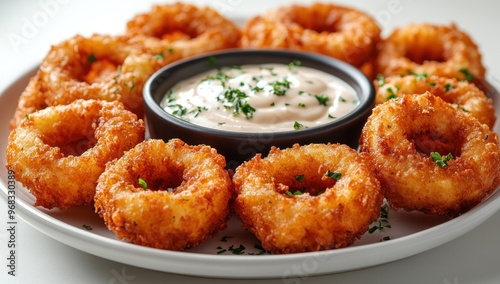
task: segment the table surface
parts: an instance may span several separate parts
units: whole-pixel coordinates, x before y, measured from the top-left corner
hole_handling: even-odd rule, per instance
[[[215,283],[300,283],[304,282],[317,283],[427,283],[450,284],[481,283],[500,283],[500,246],[496,243],[500,238],[500,212],[470,232],[441,246],[405,259],[369,268],[337,274],[290,279],[248,280],[231,280],[199,278],[153,271],[103,259],[72,248],[44,235],[23,221],[19,221],[17,229],[17,276],[8,276],[6,266],[8,254],[6,230],[2,229],[0,235],[0,283],[175,283],[180,282]],[[138,13],[148,11],[153,3],[161,3],[169,1],[145,1],[119,0],[105,1],[45,0],[11,1],[2,0],[0,4],[0,93],[25,72],[40,62],[52,44],[58,43],[76,34],[89,35],[93,33],[116,34],[123,32],[126,21]],[[357,7],[375,16],[383,29],[384,36],[396,27],[413,22],[449,23],[454,22],[471,35],[480,47],[488,73],[487,78],[498,89],[500,76],[500,41],[496,29],[500,24],[500,2],[475,1],[471,6],[471,1],[433,1],[389,0],[343,1],[339,0],[335,2]],[[217,0],[213,1],[189,1],[196,3],[208,3],[224,15],[236,20],[243,20],[264,10],[269,7],[289,4],[289,1],[264,1]],[[0,224],[7,224],[7,204],[3,199],[0,203]]]

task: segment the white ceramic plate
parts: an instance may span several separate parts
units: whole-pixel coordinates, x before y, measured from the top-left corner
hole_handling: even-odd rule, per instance
[[[470,211],[454,219],[390,210],[388,219],[391,227],[371,234],[367,233],[353,245],[347,248],[327,251],[282,255],[261,254],[261,250],[254,246],[259,243],[251,234],[242,229],[238,219],[234,215],[230,220],[228,229],[194,249],[183,252],[176,252],[149,248],[128,243],[117,239],[115,235],[106,228],[103,222],[90,206],[74,208],[66,211],[50,210],[33,206],[35,198],[21,184],[16,183],[17,214],[24,220],[35,228],[58,241],[91,254],[122,263],[160,271],[197,276],[228,278],[278,278],[299,277],[348,271],[385,263],[405,258],[435,247],[461,236],[476,227],[497,212],[500,208],[500,189]],[[7,183],[8,175],[5,166],[5,152],[8,134],[8,123],[14,112],[19,95],[26,85],[30,77],[36,72],[34,68],[11,84],[0,97],[0,105],[2,109],[0,116],[0,126],[3,130],[0,134],[0,158],[2,165],[0,169],[0,186],[3,199],[7,196]],[[231,247],[237,250],[241,246],[245,247],[240,255],[231,253]],[[492,88],[495,98],[494,102],[496,109],[500,109],[496,91]],[[85,230],[84,225],[91,226],[93,230]],[[388,236],[390,240],[380,241]]]

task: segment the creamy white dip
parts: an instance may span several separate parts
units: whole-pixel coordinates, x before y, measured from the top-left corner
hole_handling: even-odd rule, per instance
[[[316,69],[300,66],[300,61],[295,61],[289,64],[244,65],[231,67],[225,67],[197,75],[191,78],[180,82],[167,92],[160,104],[169,113],[182,119],[201,126],[223,130],[241,132],[272,132],[298,130],[323,125],[348,114],[358,105],[359,100],[354,89],[340,78]]]

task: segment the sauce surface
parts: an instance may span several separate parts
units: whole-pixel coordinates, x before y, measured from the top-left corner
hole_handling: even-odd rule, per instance
[[[332,121],[348,114],[358,105],[359,100],[354,89],[340,78],[316,69],[300,66],[300,62],[295,61],[287,65],[283,64],[244,65],[221,68],[197,75],[191,78],[180,82],[167,92],[160,105],[169,113],[191,123],[211,128],[229,131],[242,132],[273,132],[298,130],[318,126]]]

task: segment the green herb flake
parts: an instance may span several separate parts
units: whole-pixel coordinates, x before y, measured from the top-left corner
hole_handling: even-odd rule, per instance
[[[304,180],[304,174],[300,174],[302,175],[297,175],[295,176],[295,180],[300,181],[298,182],[303,182]]]
[[[229,236],[224,236],[219,240],[222,242],[228,242],[228,239],[233,237]]]
[[[454,85],[450,83],[446,83],[444,87],[446,92],[447,92],[454,88]]]
[[[322,95],[314,95],[315,97],[318,101],[320,105],[327,106],[327,102],[329,101],[329,97],[325,94],[320,94]]]
[[[147,184],[145,180],[139,177],[138,179],[138,183],[140,187],[141,186],[143,189],[147,189],[148,188]]]
[[[294,60],[290,63],[288,64],[288,68],[289,70],[293,70],[295,66],[296,67],[297,67],[301,65],[302,64],[300,60],[294,59],[296,60]]]
[[[290,87],[290,80],[289,82],[286,78],[281,81],[275,81],[269,84],[271,85],[273,94],[277,95],[278,96],[284,96]]]
[[[457,109],[461,110],[467,113],[471,112],[470,111],[462,106],[458,105],[457,106],[456,105]]]
[[[424,80],[428,77],[428,74],[426,73],[420,73],[420,74],[413,71],[409,69],[407,69],[407,73],[411,75],[415,76],[415,80],[417,81]]]
[[[338,180],[336,181],[340,180],[341,176],[342,176],[340,172],[333,172],[329,170],[327,170],[325,174],[325,176],[326,176],[333,179]]]
[[[256,253],[249,253],[249,255],[261,255],[267,253],[267,252],[261,245],[255,244],[254,243],[254,248],[258,250],[258,252]]]
[[[382,74],[378,74],[376,78],[377,84],[378,82],[379,87],[381,87],[385,85],[385,79],[383,75]]]
[[[462,68],[458,71],[464,75],[467,81],[472,82],[474,79],[474,75],[471,73],[470,72],[467,68]]]
[[[90,53],[90,54],[87,59],[88,64],[89,63],[93,63],[97,61],[97,58],[94,53]]]
[[[276,76],[279,74],[275,72],[274,71],[274,67],[260,67],[261,70],[265,70],[269,71],[272,76]]]
[[[388,94],[386,98],[388,100],[394,99],[398,97],[397,96],[393,90],[392,88],[387,88],[387,92]]]
[[[213,67],[218,67],[219,65],[215,56],[210,56],[208,59],[209,63],[208,61],[208,66]]]
[[[381,207],[381,211],[379,219],[376,221],[375,225],[374,225],[368,229],[368,234],[372,234],[377,231],[383,231],[386,229],[392,228],[388,220],[388,213],[389,205],[385,202]],[[390,237],[386,237],[384,238],[388,238]]]
[[[218,246],[217,249],[217,251],[218,249],[217,254],[222,254],[226,252],[227,252],[227,250],[222,248],[223,247]]]
[[[301,195],[304,193],[302,192],[298,190],[297,190],[293,192],[292,192],[288,190],[284,192],[286,193],[285,194],[289,196]]]
[[[88,225],[84,224],[81,226],[86,230],[92,230],[92,227]]]
[[[160,60],[164,58],[164,54],[162,53],[157,53],[159,54],[155,54],[154,57],[156,60]]]
[[[451,153],[447,154],[446,156],[442,156],[437,152],[432,152],[431,155],[432,160],[434,160],[439,167],[444,168],[447,166],[449,161],[453,159],[453,157]]]
[[[244,254],[245,252],[246,247],[240,244],[240,246],[236,247],[235,248],[232,244],[228,249],[228,251],[229,251],[234,254],[239,255]]]
[[[294,130],[299,130],[303,128],[304,126],[304,125],[296,121],[295,121],[293,125]]]

